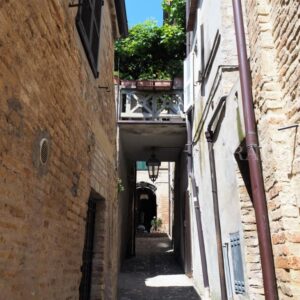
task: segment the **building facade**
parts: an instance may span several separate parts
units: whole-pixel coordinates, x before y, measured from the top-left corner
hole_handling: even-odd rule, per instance
[[[118,267],[118,223],[114,222],[118,209],[117,195],[115,106],[113,88],[114,40],[122,34],[126,34],[127,28],[124,2],[108,0],[101,5],[101,1],[50,1],[5,1],[0,4],[0,145],[0,191],[1,195],[0,248],[0,281],[1,299],[88,299],[115,299]],[[92,250],[95,256],[88,255]]]
[[[192,255],[192,273],[201,294],[210,293],[212,299],[265,299],[259,243],[253,200],[253,187],[251,187],[246,145],[243,109],[232,0],[194,1],[187,1],[187,57],[185,61],[185,109],[191,130],[188,145],[192,146],[192,168],[189,172],[190,207],[200,207],[201,214],[197,216],[197,210],[191,209]],[[244,22],[248,44],[248,55],[250,64],[253,94],[267,203],[279,298],[284,299],[299,298],[299,217],[299,192],[297,188],[299,181],[299,134],[298,130],[300,98],[299,91],[299,4],[294,1],[283,3],[257,0],[244,3]],[[202,226],[198,227],[200,219]]]

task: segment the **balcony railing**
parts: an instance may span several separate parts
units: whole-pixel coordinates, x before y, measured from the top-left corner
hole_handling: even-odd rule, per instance
[[[172,81],[123,81],[120,86],[119,120],[148,121],[174,122],[183,121],[185,119],[183,103],[183,93],[182,89],[173,89]]]

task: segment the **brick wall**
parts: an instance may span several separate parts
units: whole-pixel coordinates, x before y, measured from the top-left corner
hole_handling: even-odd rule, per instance
[[[68,8],[68,1],[50,0],[15,1],[0,2],[0,190],[0,281],[1,299],[78,299],[87,206],[91,188],[105,199],[105,215],[102,226],[108,227],[100,242],[104,244],[103,263],[103,274],[108,274],[101,289],[106,291],[108,286],[115,286],[116,278],[117,224],[111,226],[116,214],[115,111],[113,92],[113,32],[116,32],[113,1],[105,1],[102,14],[102,18],[99,66],[99,79],[94,79],[75,26],[75,16],[78,8]],[[39,139],[44,136],[50,139],[50,154],[47,166],[40,167],[38,153]],[[116,289],[112,288],[107,294],[109,298],[114,298]],[[97,86],[110,86],[110,92]]]
[[[276,271],[280,299],[298,299],[300,295],[300,238],[300,217],[299,213],[300,201],[299,187],[300,179],[299,129],[294,128],[278,131],[279,128],[299,123],[300,115],[300,92],[299,83],[300,73],[299,62],[300,56],[299,45],[300,35],[299,2],[295,0],[288,1],[270,0],[251,0],[246,3],[247,17],[247,25],[249,33],[250,59],[252,74],[253,88],[260,143],[262,150],[263,167],[268,203]]]
[[[162,221],[162,225],[161,230],[166,233],[169,233],[170,227],[170,206],[169,183],[169,176],[168,163],[162,163],[162,168],[161,166],[159,176],[155,184],[157,188],[157,217],[161,219]]]
[[[245,266],[245,270],[248,286],[247,285],[249,298],[255,300],[264,299],[264,291],[263,286],[261,265],[259,249],[258,244],[258,238],[256,225],[255,214],[252,202],[246,188],[245,183],[242,177],[239,169],[237,169],[237,179],[238,191],[240,200],[241,218],[243,233],[244,246]]]

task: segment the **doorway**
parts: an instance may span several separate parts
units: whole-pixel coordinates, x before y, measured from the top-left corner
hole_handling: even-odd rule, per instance
[[[141,188],[137,189],[137,225],[136,223],[137,229],[141,228],[142,225],[149,234],[151,227],[151,222],[155,216],[156,218],[157,216],[157,205],[156,196],[154,192],[149,188],[143,187],[145,188]]]
[[[81,269],[82,275],[79,290],[79,299],[82,300],[97,299],[93,296],[103,294],[104,276],[103,277],[104,261],[104,246],[103,242],[105,239],[105,201],[100,195],[93,191],[92,191],[89,198],[88,203],[86,219],[86,224],[84,246],[82,257],[82,264]]]

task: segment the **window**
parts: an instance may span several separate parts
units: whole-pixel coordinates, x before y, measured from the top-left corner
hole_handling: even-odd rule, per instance
[[[80,0],[80,4],[77,15],[76,19],[76,23],[78,31],[86,53],[87,57],[92,69],[94,76],[98,78],[98,72],[97,68],[98,62],[98,55],[99,47],[100,31],[101,9],[103,4],[103,0]]]
[[[148,170],[147,169],[146,161],[137,161],[136,166],[136,167],[139,172],[140,169],[140,171],[144,170]]]

